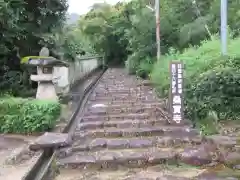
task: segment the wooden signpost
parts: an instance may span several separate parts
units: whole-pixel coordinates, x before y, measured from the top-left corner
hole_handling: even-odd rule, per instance
[[[184,120],[183,115],[183,63],[180,61],[173,61],[171,62],[170,63],[170,75],[171,79],[170,88],[169,99],[171,118],[171,124],[182,124]]]

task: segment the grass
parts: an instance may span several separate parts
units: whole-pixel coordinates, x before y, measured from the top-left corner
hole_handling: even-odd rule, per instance
[[[186,80],[191,80],[195,76],[199,76],[203,73],[219,64],[225,65],[223,64],[231,62],[223,62],[227,59],[221,56],[221,51],[220,40],[216,37],[211,41],[203,41],[201,46],[191,47],[187,49],[182,53],[176,52],[175,50],[171,50],[170,53],[163,57],[155,64],[151,74],[151,79],[154,83],[158,85],[158,90],[163,90],[161,94],[165,96],[168,95],[163,91],[168,90],[170,81],[169,74],[169,64],[171,60],[179,60],[183,61],[185,69],[184,76]],[[235,58],[240,58],[240,53],[239,49],[240,43],[240,37],[234,40],[230,39],[229,41],[228,48],[228,53],[230,57]]]
[[[203,41],[201,45],[196,47],[191,47],[180,53],[171,48],[169,54],[161,57],[160,61],[156,62],[150,75],[151,80],[156,86],[159,95],[164,98],[168,98],[169,89],[170,85],[169,66],[170,61],[175,60],[179,60],[183,61],[184,65],[185,105],[186,109],[191,116],[188,116],[204,134],[214,134],[218,132],[218,119],[221,118],[220,120],[227,119],[223,114],[232,114],[231,109],[234,108],[230,98],[237,99],[239,97],[237,91],[239,80],[238,73],[237,71],[240,70],[240,53],[239,49],[240,45],[240,37],[233,39],[229,38],[228,45],[228,57],[221,56],[221,44],[218,37],[214,37],[213,40]],[[225,86],[221,92],[220,88],[216,87],[216,91],[210,91],[211,85],[219,86],[217,82],[210,82],[211,78],[216,73],[223,74],[223,80],[215,78],[220,82],[224,81]],[[234,68],[237,72],[234,76],[234,81],[229,77],[224,76],[228,70],[230,71]],[[235,84],[236,93],[232,90],[235,94],[233,95],[227,92],[229,88],[228,85],[230,83],[234,86],[234,82]],[[218,106],[217,102],[225,103],[224,97],[229,96],[225,106],[225,104],[221,104],[221,110]],[[198,113],[205,108],[206,112],[204,117]],[[216,112],[217,117],[209,116],[209,112]],[[233,110],[237,112],[236,116],[240,115],[235,109]],[[234,107],[238,107],[237,103]],[[197,108],[193,108],[193,104]],[[209,95],[208,93],[208,89],[205,88],[209,88]],[[226,110],[226,113],[221,111]]]

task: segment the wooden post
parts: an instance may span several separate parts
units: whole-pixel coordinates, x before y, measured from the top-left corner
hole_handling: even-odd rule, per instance
[[[161,53],[160,38],[160,0],[155,0],[155,5],[156,21],[156,39],[157,43],[156,41],[157,45],[157,60],[160,60]]]

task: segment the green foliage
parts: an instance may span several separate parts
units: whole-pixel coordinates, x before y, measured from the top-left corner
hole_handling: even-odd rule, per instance
[[[107,58],[108,62],[113,62],[124,63],[127,59],[127,65],[131,64],[135,67],[129,68],[136,72],[137,69],[143,59],[151,58],[156,56],[156,31],[155,14],[145,6],[150,4],[153,8],[155,3],[151,0],[133,0],[128,3],[119,3],[114,6],[109,5],[105,3],[96,4],[89,13],[81,17],[79,24],[79,28],[81,31],[83,36],[91,42],[95,51],[99,54],[103,55]],[[205,0],[197,1],[195,5],[193,1],[179,0],[162,0],[160,5],[161,19],[161,50],[162,54],[168,53],[170,48],[174,48],[181,51],[192,45],[199,45],[202,40],[212,38],[212,34],[219,32],[220,12],[220,0]],[[240,3],[238,0],[229,1],[229,28],[233,31],[233,36],[237,36],[239,33],[240,24],[239,7]],[[210,32],[208,32],[206,28],[207,26]],[[137,62],[132,62],[134,58]],[[140,53],[141,55],[137,58]]]
[[[169,86],[169,60],[182,59],[186,69],[184,74],[185,80],[185,100],[187,115],[192,119],[207,119],[210,111],[214,111],[220,119],[231,117],[235,116],[239,110],[238,97],[239,70],[239,60],[240,56],[238,48],[240,45],[240,38],[234,40],[230,39],[229,50],[229,57],[222,57],[220,53],[220,42],[218,37],[214,35],[219,33],[220,15],[220,0],[206,0],[196,1],[195,5],[193,1],[179,0],[162,0],[160,5],[161,19],[161,50],[162,56],[160,60],[155,63],[156,51],[156,31],[155,14],[145,6],[150,5],[154,8],[154,1],[150,0],[133,0],[128,3],[119,3],[113,7],[104,3],[93,6],[92,10],[80,19],[79,24],[79,28],[83,36],[87,38],[93,45],[94,50],[99,54],[105,55],[108,63],[113,62],[124,62],[127,69],[130,74],[135,74],[143,78],[148,78],[150,73],[152,81],[157,85],[157,89],[160,95],[165,97],[168,96]],[[234,0],[228,3],[229,10],[228,15],[228,19],[229,29],[233,38],[237,37],[240,32],[240,15],[239,11],[240,1]],[[206,125],[201,128],[207,129]]]
[[[15,96],[21,96],[23,92],[34,87],[31,81],[29,81],[30,77],[30,73],[27,69],[20,66],[20,61],[21,57],[30,56],[38,56],[40,50],[44,45],[50,49],[50,55],[63,60],[70,61],[75,60],[77,56],[94,52],[89,42],[82,35],[76,25],[66,25],[66,12],[68,7],[67,0],[43,0],[39,1],[29,0],[4,0],[0,2],[0,29],[1,33],[0,38],[0,87],[1,91],[10,91]]]
[[[57,119],[59,116],[61,111],[61,107],[59,103],[55,102],[45,101],[26,99],[7,97],[0,99],[0,133],[27,133],[42,132],[47,131],[53,128]]]
[[[49,42],[43,43],[45,34],[52,34],[58,31],[62,28],[65,20],[65,14],[67,10],[67,0],[43,0],[39,1],[29,0],[0,0],[0,32],[1,30],[0,39],[0,87],[1,91],[11,91],[15,94],[19,95],[18,91],[24,92],[26,88],[31,89],[32,84],[27,79],[29,79],[29,75],[26,70],[21,68],[20,63],[20,57],[25,56],[33,55],[34,56],[38,54],[43,44],[50,48],[51,52],[54,49]],[[27,76],[28,78],[23,77],[23,73]]]
[[[186,97],[188,106],[186,110],[190,113],[190,116],[194,116],[193,112],[196,113],[200,117],[205,117],[210,110],[217,112],[219,117],[229,118],[234,116],[234,115],[239,113],[240,107],[240,100],[239,102],[240,94],[240,71],[233,67],[215,67],[215,68],[206,72],[194,80],[198,81],[192,81],[186,91]]]
[[[128,53],[127,46],[128,41],[126,39],[122,39],[127,25],[126,19],[123,13],[124,7],[122,4],[117,4],[119,5],[113,7],[105,3],[100,3],[93,6],[91,11],[85,15],[80,18],[79,23],[79,28],[83,37],[85,37],[88,42],[91,42],[92,45],[97,54],[102,55],[106,58],[107,63],[111,62],[112,64],[117,63],[124,63],[123,59],[127,58]]]
[[[140,62],[138,69],[136,71],[136,75],[144,79],[148,79],[151,72],[153,68],[154,62],[151,58],[147,58]]]
[[[52,32],[57,28],[61,27],[64,21],[67,8],[67,4],[65,0],[52,0],[54,1],[42,0],[41,2],[29,0],[16,0],[12,1],[6,0],[0,1],[0,7],[1,11],[0,16],[0,27],[3,27],[0,32],[5,35],[0,37],[0,49],[1,55],[5,55],[13,50],[13,48],[18,47],[20,51],[20,54],[29,55],[36,55],[36,50],[40,50],[40,45],[39,43],[44,33],[48,33]]]
[[[199,119],[195,119],[195,123],[197,128],[200,130],[202,134],[206,135],[210,135],[217,134],[220,128],[219,125],[219,119],[216,113],[217,112],[211,111],[210,110],[208,114],[205,118]]]
[[[94,54],[94,51],[89,43],[82,35],[80,30],[75,27],[77,26],[71,25],[66,25],[63,27],[55,33],[53,34],[46,34],[42,37],[44,37],[44,41],[45,42],[41,43],[49,47],[55,52],[58,57],[57,57],[66,61],[75,61],[77,58],[77,56],[85,55]]]
[[[140,63],[141,60],[143,60],[142,57],[144,54],[140,54],[140,52],[136,52],[130,55],[129,56],[126,62],[125,61],[125,65],[127,69],[129,74],[136,74],[136,72]]]
[[[169,77],[169,64],[170,60],[178,59],[184,61],[185,72],[184,76],[185,84],[184,88],[186,109],[187,115],[193,120],[198,118],[203,119],[207,117],[210,111],[216,112],[218,117],[225,120],[231,117],[239,116],[240,108],[239,100],[240,94],[239,95],[240,79],[240,54],[238,48],[240,45],[240,38],[234,39],[229,39],[229,57],[222,57],[220,53],[220,42],[218,38],[215,38],[211,41],[204,41],[201,46],[186,49],[182,54],[173,52],[163,57],[160,61],[155,64],[151,77],[153,82],[157,84],[157,88],[161,95],[167,98],[168,94],[170,80]]]

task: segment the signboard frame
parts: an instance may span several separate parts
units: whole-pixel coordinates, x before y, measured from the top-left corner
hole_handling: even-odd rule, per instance
[[[183,93],[184,81],[183,74],[184,76],[183,70],[184,72],[184,66],[182,61],[178,60],[171,60],[169,64],[170,83],[169,98],[169,102],[170,120],[169,124],[183,124],[184,122],[184,104],[183,97],[184,99]],[[178,99],[178,101],[180,96],[180,100],[177,104],[175,101],[174,103],[174,97]],[[176,113],[174,113],[175,108],[174,107],[178,106],[178,109]],[[175,120],[174,117],[175,117],[178,116],[180,120]],[[179,111],[179,107],[180,105],[180,109]],[[175,71],[175,73],[172,72]],[[175,80],[175,85],[174,83]]]

